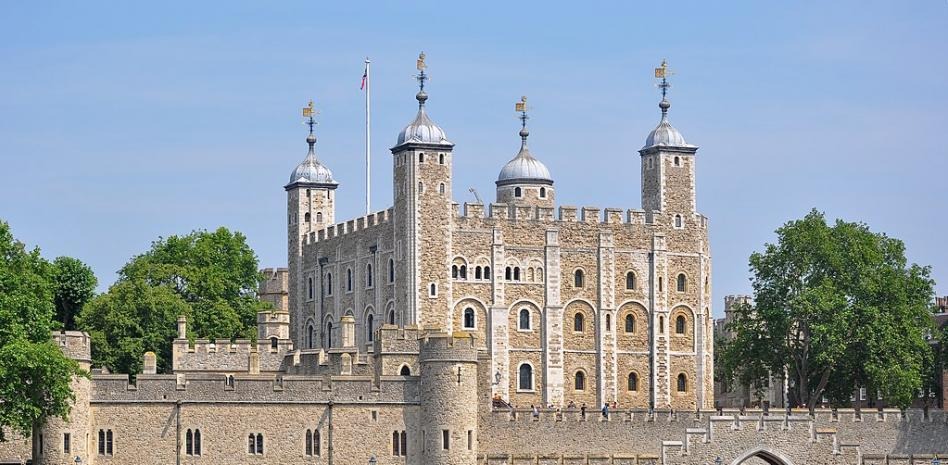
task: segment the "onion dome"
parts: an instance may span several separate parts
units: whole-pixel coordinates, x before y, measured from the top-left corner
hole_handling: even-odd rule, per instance
[[[532,155],[529,150],[527,144],[527,139],[529,132],[524,126],[519,133],[522,139],[522,144],[519,153],[503,167],[496,182],[498,186],[513,184],[541,184],[552,185],[553,181],[549,171],[546,166]]]
[[[312,130],[306,140],[309,145],[309,150],[306,157],[293,171],[290,176],[288,186],[298,183],[303,184],[317,184],[329,186],[335,186],[339,184],[333,179],[331,171],[317,159],[315,151],[316,138]]]
[[[416,96],[419,103],[419,109],[415,119],[399,133],[396,146],[407,143],[452,144],[447,139],[444,130],[429,118],[425,110],[425,103],[428,97],[424,90],[420,90]]]
[[[691,145],[687,144],[681,133],[670,124],[667,115],[670,104],[667,100],[663,98],[659,105],[662,111],[662,116],[659,125],[649,133],[643,149],[654,147],[694,147]]]

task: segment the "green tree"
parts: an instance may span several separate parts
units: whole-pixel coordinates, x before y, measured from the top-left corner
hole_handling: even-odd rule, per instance
[[[154,351],[158,357],[159,367],[164,371],[170,368],[170,342],[175,337],[176,317],[181,314],[189,315],[189,334],[197,337],[224,340],[255,337],[256,313],[267,306],[257,299],[256,293],[261,278],[256,256],[243,235],[222,227],[212,232],[199,230],[183,236],[172,236],[155,241],[147,252],[135,257],[120,270],[118,280],[106,293],[96,297],[84,308],[78,320],[79,325],[93,336],[93,362],[123,372],[136,373],[141,364],[140,359],[144,351]]]
[[[808,405],[812,410],[825,394],[834,404],[846,403],[856,388],[865,387],[871,392],[880,391],[891,404],[907,407],[921,387],[926,359],[931,352],[924,336],[933,328],[930,306],[933,296],[933,285],[928,268],[907,264],[903,242],[869,230],[866,225],[838,220],[832,226],[827,223],[823,214],[814,210],[802,219],[789,222],[777,230],[778,241],[749,258],[756,305],[736,308],[730,329],[736,336],[722,347],[726,376],[746,381],[759,380],[767,372],[787,375],[790,387],[788,394],[791,405]]]
[[[7,223],[0,221],[0,441],[5,441],[4,432],[6,428],[26,436],[34,426],[40,424],[48,417],[67,418],[74,396],[69,385],[73,376],[84,375],[77,362],[65,356],[51,340],[50,332],[54,325],[54,285],[52,279],[52,266],[41,257],[38,249],[27,251],[23,244],[15,240]]]
[[[70,330],[76,329],[75,317],[86,303],[93,297],[95,288],[97,284],[97,280],[90,267],[78,259],[70,257],[57,257],[52,264],[52,277],[54,285],[56,313],[56,320],[62,324],[63,329]]]

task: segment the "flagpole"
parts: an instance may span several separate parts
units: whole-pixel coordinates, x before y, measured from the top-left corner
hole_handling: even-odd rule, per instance
[[[366,56],[365,63],[365,116],[366,120],[365,141],[365,153],[366,171],[365,175],[366,189],[366,214],[368,215],[371,211],[370,199],[371,197],[371,168],[370,145],[370,90],[371,80],[369,74],[371,60]]]

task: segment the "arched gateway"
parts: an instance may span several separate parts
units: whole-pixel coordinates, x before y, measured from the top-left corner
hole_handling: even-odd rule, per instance
[[[735,459],[730,465],[749,465],[765,463],[771,465],[793,465],[793,463],[781,452],[761,447],[744,452]]]

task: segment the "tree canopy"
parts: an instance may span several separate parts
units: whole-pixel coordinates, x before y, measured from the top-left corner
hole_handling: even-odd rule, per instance
[[[90,267],[76,258],[62,256],[56,258],[52,264],[52,276],[54,284],[54,300],[56,308],[56,320],[61,323],[63,329],[70,330],[76,329],[75,318],[85,304],[93,297],[95,288],[98,282]]]
[[[786,374],[790,385],[788,396],[791,405],[815,407],[824,396],[836,405],[848,402],[855,389],[866,387],[870,393],[880,392],[890,404],[906,407],[922,387],[925,368],[933,351],[924,337],[932,328],[933,283],[927,267],[907,264],[904,245],[901,241],[870,230],[865,224],[837,221],[830,226],[822,213],[814,210],[801,219],[788,222],[776,231],[779,240],[749,257],[755,303],[733,309],[733,321],[728,328],[734,335],[720,350],[724,376],[748,384],[760,383],[768,373]]]
[[[54,267],[40,256],[39,249],[27,250],[24,244],[15,240],[7,223],[0,221],[0,441],[5,440],[4,432],[6,428],[26,436],[35,425],[52,416],[67,418],[74,397],[70,385],[73,375],[84,375],[77,362],[69,358],[52,342],[50,330],[54,327],[56,285],[54,279]]]
[[[266,306],[257,299],[256,293],[260,280],[257,257],[242,234],[222,227],[214,231],[197,230],[187,235],[157,239],[146,252],[133,258],[119,272],[118,280],[106,293],[96,297],[85,306],[78,320],[79,326],[90,333],[93,339],[93,360],[96,365],[106,366],[116,371],[135,374],[140,370],[142,354],[146,351],[155,351],[160,371],[170,369],[171,341],[175,336],[177,315],[189,316],[189,336],[222,340],[255,337],[256,313]]]

